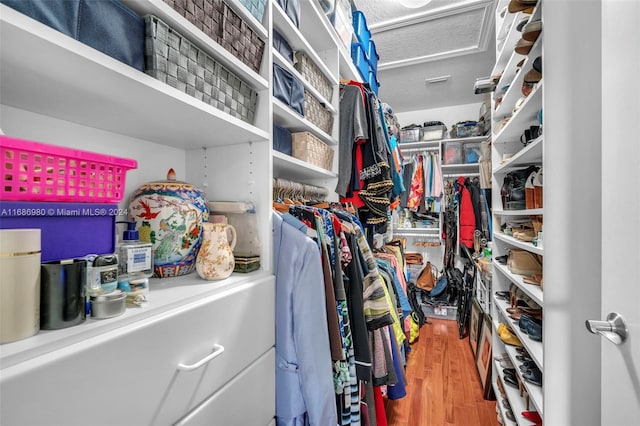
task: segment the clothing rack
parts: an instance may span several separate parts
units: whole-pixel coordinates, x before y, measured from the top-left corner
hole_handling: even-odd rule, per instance
[[[273,178],[273,200],[283,200],[288,199],[292,200],[305,201],[311,200],[320,201],[325,201],[329,193],[327,188],[310,185],[279,178]]]

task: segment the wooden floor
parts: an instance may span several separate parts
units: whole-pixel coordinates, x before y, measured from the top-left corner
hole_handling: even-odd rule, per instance
[[[386,412],[389,426],[449,426],[453,425],[466,426],[494,426],[499,425],[496,419],[496,402],[483,400],[479,377],[469,344],[468,338],[459,339],[456,321],[436,319],[429,319],[430,324],[425,324],[420,330],[419,339],[411,345],[412,351],[408,354],[406,375],[408,383],[406,396],[400,400],[386,401]]]

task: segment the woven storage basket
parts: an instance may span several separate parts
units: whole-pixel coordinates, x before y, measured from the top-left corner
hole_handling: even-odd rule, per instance
[[[332,148],[327,145],[310,132],[296,132],[292,134],[292,156],[296,158],[325,169],[327,170],[331,170],[334,152]]]
[[[240,0],[240,3],[260,22],[262,22],[264,11],[266,6],[267,0]]]
[[[331,112],[326,109],[315,97],[305,90],[304,95],[304,106],[305,116],[309,121],[317,126],[327,134],[331,134],[332,130],[334,117]]]
[[[163,0],[180,14],[240,60],[256,72],[259,72],[265,46],[265,42],[259,38],[255,31],[222,0]]]
[[[326,78],[318,66],[303,52],[295,52],[294,57],[294,67],[299,71],[300,71],[304,79],[313,87],[330,103],[332,99],[333,91],[330,80]]]
[[[145,48],[145,72],[157,79],[244,121],[253,124],[257,99],[257,93],[241,79],[218,62],[209,56],[153,15],[146,15],[145,20],[146,27]]]

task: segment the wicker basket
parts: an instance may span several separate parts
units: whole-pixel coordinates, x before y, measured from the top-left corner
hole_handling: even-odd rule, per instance
[[[292,134],[292,156],[296,158],[325,169],[327,170],[331,170],[333,161],[334,150],[310,132],[297,132]]]
[[[264,11],[266,6],[267,0],[240,0],[240,3],[260,22],[262,22]]]
[[[240,60],[256,72],[259,72],[265,47],[265,42],[259,38],[255,31],[222,0],[163,0],[180,14]]]
[[[318,66],[303,52],[295,52],[294,59],[294,66],[302,75],[305,80],[313,87],[329,102],[332,100],[333,90],[330,80],[326,78]]]
[[[146,15],[145,20],[145,72],[157,79],[244,121],[253,124],[257,100],[257,93],[241,79],[218,62],[199,49],[162,21],[153,15]]]
[[[334,118],[331,112],[324,107],[315,97],[305,90],[304,95],[304,106],[305,116],[309,121],[317,126],[327,134],[331,134],[333,126],[333,122]]]

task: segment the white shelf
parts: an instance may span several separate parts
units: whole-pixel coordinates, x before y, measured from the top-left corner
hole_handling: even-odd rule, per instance
[[[518,99],[524,96],[521,89],[524,80],[524,76],[532,67],[533,62],[536,57],[541,55],[542,37],[538,37],[527,56],[515,54],[514,56],[516,56],[518,61],[522,58],[526,58],[520,70],[516,75],[515,70],[516,64],[508,64],[514,67],[512,77],[511,79],[502,79],[500,83],[504,80],[504,85],[509,84],[509,88],[504,95],[502,100],[495,112],[495,117],[502,117],[510,114]]]
[[[492,382],[492,386],[496,397],[496,403],[501,413],[503,421],[503,426],[513,426],[518,424],[511,420],[506,417],[506,408],[503,402],[503,398],[500,392],[496,382]],[[496,368],[495,366],[494,364],[494,368]],[[514,416],[515,418],[515,413]]]
[[[499,174],[506,173],[519,167],[531,164],[541,164],[543,159],[543,135],[530,142],[526,147],[524,147],[508,160],[493,170],[493,174]]]
[[[519,376],[521,383],[523,383],[530,397],[530,402],[535,406],[535,410],[543,417],[543,394],[542,387],[534,384],[530,383],[524,379],[523,374],[519,367],[523,363],[515,358],[518,354],[515,348],[509,345],[505,345],[505,349],[509,356],[514,366],[517,375]],[[533,407],[530,406],[531,411],[533,411]]]
[[[309,131],[329,145],[337,145],[337,140],[312,123],[303,116],[294,111],[281,101],[273,97],[272,99],[274,119],[274,123],[288,128],[291,132]]]
[[[195,44],[236,74],[256,90],[266,89],[268,85],[267,81],[261,76],[191,23],[162,0],[124,0],[125,4],[141,16],[151,14],[156,16],[180,34]],[[264,42],[268,43],[268,33],[260,24],[254,28]],[[235,4],[234,11],[239,12],[245,8],[236,0],[230,0]],[[267,55],[266,45],[263,57]],[[242,15],[251,16],[248,12]],[[253,18],[252,22],[258,22]]]
[[[443,175],[457,175],[455,174],[464,175],[468,175],[473,173],[478,174],[479,170],[479,163],[471,163],[469,164],[445,164],[441,165],[441,168]]]
[[[233,273],[229,278],[219,281],[209,282],[202,279],[195,272],[186,276],[150,280],[150,292],[147,302],[140,308],[127,308],[123,315],[108,319],[97,319],[89,318],[84,322],[75,326],[59,330],[43,330],[31,337],[12,343],[3,344],[0,353],[0,363],[3,369],[43,354],[69,346],[123,327],[140,327],[142,321],[176,308],[187,309],[188,304],[197,303],[208,296],[219,293],[236,291],[255,282],[273,276],[261,270],[250,273]]]
[[[533,246],[531,243],[518,240],[515,238],[504,234],[499,232],[494,232],[493,238],[504,242],[515,247],[523,249],[539,255],[544,255],[544,249],[540,247]]]
[[[439,228],[395,228],[394,226],[393,231],[394,235],[414,237],[423,237],[434,236],[439,237],[441,232]]]
[[[538,209],[513,210],[501,210],[493,209],[492,211],[495,216],[523,216],[540,215],[544,215],[544,211],[543,207]]]
[[[326,98],[321,95],[319,91],[308,82],[293,65],[282,56],[282,54],[274,49],[273,52],[273,57],[274,61],[280,65],[302,82],[306,90],[310,92],[323,106],[335,116],[337,113],[336,109],[333,106]]]
[[[509,303],[497,299],[493,295],[493,302],[497,307],[505,322],[505,324],[510,326],[514,333],[516,335],[538,367],[543,371],[543,346],[542,342],[535,341],[529,338],[527,334],[521,331],[518,325],[518,321],[512,319],[506,309],[510,307]]]
[[[283,36],[294,51],[302,51],[307,54],[310,58],[319,68],[325,76],[333,85],[338,84],[338,80],[337,76],[333,74],[318,54],[316,49],[314,49],[297,27],[296,28],[289,18],[277,2],[272,1],[273,21],[274,28]]]
[[[0,47],[3,59],[0,64],[0,95],[3,104],[21,109],[96,128],[185,149],[208,147],[269,139],[269,133],[221,111],[94,49],[42,24],[4,5],[0,5]]]
[[[504,275],[510,281],[515,284],[529,296],[535,302],[542,307],[544,302],[543,291],[540,286],[524,283],[521,275],[511,273],[506,265],[503,265],[493,260],[494,267]]]
[[[497,360],[493,360],[494,364],[493,367],[497,371],[508,399],[511,406],[511,410],[518,426],[529,426],[535,424],[524,418],[520,413],[527,410],[526,409],[524,398],[520,396],[519,390],[506,383],[504,380],[504,375],[502,371],[502,368]],[[513,424],[503,413],[504,420]],[[497,395],[501,395],[498,390]]]
[[[519,109],[493,138],[493,143],[498,144],[508,142],[519,141],[520,136],[525,128],[537,121],[538,111],[542,103],[542,79],[525,100]],[[494,128],[498,124],[499,120],[494,120],[493,123]]]
[[[273,164],[273,173],[274,177],[281,177],[300,181],[305,180],[323,178],[337,178],[338,174],[319,167],[293,157],[275,150],[272,150]]]
[[[516,27],[524,15],[521,11],[514,14],[507,12],[503,21],[502,26],[506,25],[510,23],[510,27],[507,35],[500,49],[496,55],[496,63],[492,71],[492,75],[495,75],[505,70],[507,62],[514,54],[520,56],[514,52],[515,45],[521,36],[521,33],[517,31]],[[496,48],[499,48],[499,41],[496,41]]]

